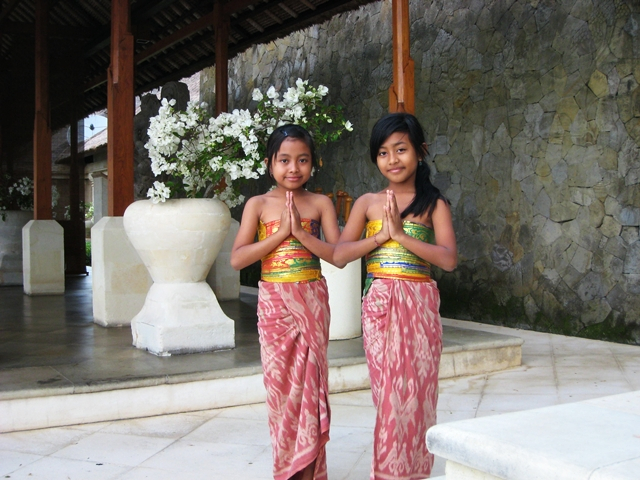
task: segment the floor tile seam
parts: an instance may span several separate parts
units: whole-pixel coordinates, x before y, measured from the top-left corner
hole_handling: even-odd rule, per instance
[[[616,353],[612,349],[611,351],[614,359],[623,377],[631,389],[633,390],[633,384],[631,380],[628,376],[626,370],[620,361]]]
[[[349,480],[352,476],[352,474],[357,465],[360,463],[364,456],[368,454],[366,448],[360,455],[358,458],[353,464],[348,471],[345,477],[342,478],[345,480]]]

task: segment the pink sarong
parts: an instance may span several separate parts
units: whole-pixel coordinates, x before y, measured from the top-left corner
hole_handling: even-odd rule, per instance
[[[327,478],[325,446],[329,439],[330,411],[328,401],[328,377],[327,348],[330,316],[326,281],[323,279],[306,283],[277,283],[259,282],[258,322],[265,387],[267,391],[267,403],[274,462],[274,479],[280,480],[288,479],[315,461],[314,479],[323,480]]]
[[[436,409],[438,394],[438,372],[442,346],[442,329],[439,311],[439,292],[435,282],[417,282],[389,279],[375,279],[363,300],[363,313],[362,317],[364,344],[371,381],[373,400],[377,410],[374,438],[374,447],[371,480],[415,480],[429,477],[434,459],[426,445],[426,432],[436,421]]]

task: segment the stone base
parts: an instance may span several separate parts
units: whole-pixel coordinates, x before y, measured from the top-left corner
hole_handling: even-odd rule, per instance
[[[239,298],[240,292],[240,272],[232,268],[230,262],[231,252],[239,227],[239,222],[234,219],[231,219],[230,227],[220,251],[217,256],[213,265],[207,276],[206,281],[209,284],[218,300],[222,301],[235,299]]]
[[[154,283],[149,291],[142,310],[132,321],[133,345],[157,355],[162,356],[235,348],[235,323],[223,313],[213,292],[205,281],[194,283],[180,283],[164,284]]]
[[[331,320],[329,334],[330,340],[340,340],[358,337],[362,335],[361,322],[361,299],[362,295],[361,274],[361,258],[347,264],[342,270],[322,260],[321,265],[323,275],[326,279],[329,293],[329,301],[331,313]]]
[[[129,240],[124,230],[122,217],[104,217],[91,229],[92,246],[93,315],[95,323],[105,327],[128,326],[135,315],[142,309],[147,293],[153,282],[145,266]]]
[[[22,229],[33,217],[33,212],[29,211],[5,211],[5,220],[0,219],[0,285],[23,285],[22,248]]]
[[[65,288],[64,261],[64,237],[63,228],[54,220],[31,220],[23,228],[22,233],[23,255],[23,278],[24,292],[29,295],[59,295],[64,294]]]

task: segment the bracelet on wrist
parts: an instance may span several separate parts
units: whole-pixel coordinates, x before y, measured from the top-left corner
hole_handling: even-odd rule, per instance
[[[374,241],[374,243],[378,246],[376,247],[380,247],[383,245],[381,244],[377,241],[377,233],[372,237]]]

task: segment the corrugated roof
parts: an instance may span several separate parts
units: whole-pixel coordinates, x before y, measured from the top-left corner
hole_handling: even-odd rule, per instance
[[[138,94],[173,80],[180,79],[215,63],[213,0],[131,0],[131,22],[135,40],[135,89]],[[107,107],[106,73],[110,62],[110,36],[111,0],[50,0],[51,4],[49,27],[50,31],[52,116],[54,126],[66,123],[65,115],[55,110],[65,111],[68,97],[79,89],[83,91],[82,114],[86,115]],[[229,57],[233,56],[254,44],[268,42],[310,25],[322,22],[339,13],[356,8],[373,0],[228,0],[223,2],[223,7],[230,15]],[[32,51],[36,0],[4,0],[0,5],[0,82],[5,96],[20,94],[20,88],[24,88],[24,95],[33,94],[33,85],[28,81],[33,66]],[[79,87],[69,86],[72,70],[79,71]]]

